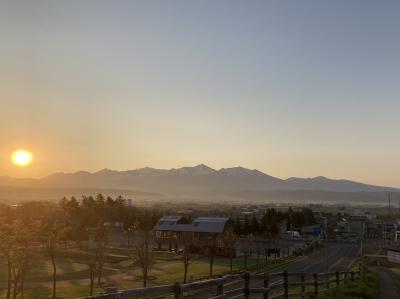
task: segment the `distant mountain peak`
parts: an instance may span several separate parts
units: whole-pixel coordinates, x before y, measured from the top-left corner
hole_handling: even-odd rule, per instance
[[[200,164],[195,166],[192,168],[200,171],[211,172],[215,172],[216,170],[204,164]]]
[[[221,173],[224,173],[240,175],[253,174],[259,174],[266,175],[266,174],[262,172],[255,169],[250,169],[240,166],[235,166],[237,167],[226,168],[222,168],[218,171]]]
[[[182,175],[186,175],[184,174],[193,175],[203,175],[210,174],[216,172],[216,170],[211,168],[204,164],[200,164],[192,167],[184,167],[176,169],[172,169],[169,171]]]
[[[71,174],[78,174],[78,175],[82,174],[86,175],[87,174],[92,174],[88,171],[77,171]]]
[[[309,177],[305,178],[297,177],[289,177],[289,178],[285,180],[287,181],[317,181],[328,180],[332,180],[334,179],[330,179],[324,176],[318,176],[314,177]]]
[[[94,173],[95,174],[112,174],[117,172],[117,171],[106,168],[102,169]]]
[[[313,180],[329,180],[327,177],[323,176],[317,176],[313,178],[310,179]]]
[[[195,168],[199,168],[204,169],[213,170],[215,170],[210,167],[202,163],[200,164],[199,164],[193,167]]]

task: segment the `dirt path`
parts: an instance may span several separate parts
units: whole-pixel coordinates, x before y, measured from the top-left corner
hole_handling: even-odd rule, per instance
[[[374,267],[373,269],[378,273],[379,277],[379,279],[380,299],[396,299],[400,298],[400,291],[399,286],[396,282],[394,276],[397,275],[391,269],[383,267]]]

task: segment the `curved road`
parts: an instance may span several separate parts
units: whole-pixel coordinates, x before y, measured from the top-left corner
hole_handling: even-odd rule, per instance
[[[392,271],[390,269],[383,267],[374,267],[373,269],[376,271],[379,277],[379,289],[380,299],[395,299],[400,298],[400,292],[399,287],[394,280],[394,274],[390,272]]]

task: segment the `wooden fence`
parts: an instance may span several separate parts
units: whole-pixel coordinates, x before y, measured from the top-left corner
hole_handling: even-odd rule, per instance
[[[84,297],[86,299],[133,299],[145,297],[151,297],[170,296],[176,299],[181,299],[190,293],[206,292],[203,298],[216,299],[239,298],[249,299],[251,295],[257,295],[263,299],[282,298],[286,299],[293,296],[304,298],[312,294],[317,295],[330,289],[355,280],[362,276],[362,267],[359,266],[358,271],[344,271],[338,272],[316,273],[311,274],[302,272],[297,273],[284,271],[283,272],[254,274],[247,272],[233,275],[229,275],[218,278],[184,284],[178,283],[167,285],[113,292],[96,296]],[[214,287],[215,289],[214,296],[210,293]]]
[[[280,258],[271,259],[266,262],[261,262],[252,264],[242,268],[232,270],[232,272],[230,271],[225,271],[219,274],[216,274],[211,277],[209,276],[203,275],[205,276],[199,276],[195,278],[193,277],[189,277],[189,282],[209,280],[210,278],[215,279],[234,274],[240,274],[246,272],[260,272],[264,271],[264,273],[267,268],[275,268],[280,266],[284,263],[288,263],[296,261],[299,257],[293,256],[292,257]]]

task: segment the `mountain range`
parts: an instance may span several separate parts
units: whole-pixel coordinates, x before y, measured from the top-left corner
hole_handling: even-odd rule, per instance
[[[80,171],[73,173],[56,173],[40,179],[20,179],[8,177],[0,177],[0,189],[9,188],[60,188],[65,190],[66,188],[99,190],[104,189],[135,191],[150,195],[187,196],[226,195],[241,196],[251,194],[259,196],[265,192],[321,191],[326,192],[378,192],[389,191],[396,192],[400,190],[395,188],[371,185],[343,179],[330,179],[322,176],[311,178],[294,178],[282,179],[268,175],[258,170],[240,167],[224,168],[217,170],[202,164],[193,167],[184,167],[176,169],[157,169],[148,167],[134,170],[120,171],[105,169],[92,173],[84,171]]]

